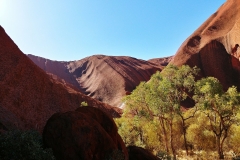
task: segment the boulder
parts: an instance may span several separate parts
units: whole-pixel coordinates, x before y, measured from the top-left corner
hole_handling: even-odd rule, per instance
[[[57,113],[52,116],[47,122],[43,132],[43,142],[45,147],[52,148],[55,156],[57,160],[75,159],[98,160],[103,160],[108,157],[116,151],[121,151],[124,155],[126,160],[128,159],[128,154],[125,146],[117,132],[117,128],[112,118],[99,109],[92,107],[89,106],[85,107],[80,107],[75,111],[71,111],[63,113]]]
[[[97,121],[108,134],[112,139],[117,146],[119,148],[117,149],[121,151],[124,153],[125,157],[128,157],[128,153],[125,145],[121,137],[118,133],[118,129],[112,117],[111,117],[106,113],[105,113],[101,110],[100,109],[88,106],[84,107],[80,107],[75,111],[80,112],[88,116]]]

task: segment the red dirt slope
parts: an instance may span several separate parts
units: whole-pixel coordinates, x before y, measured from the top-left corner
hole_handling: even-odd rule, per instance
[[[110,106],[97,101],[85,95],[70,88],[63,83],[60,82],[51,78],[41,69],[32,62],[27,56],[23,54],[17,46],[5,32],[3,28],[0,25],[0,125],[1,129],[10,129],[17,128],[42,130],[47,120],[54,112],[74,110],[79,107],[82,101],[86,101],[89,105],[101,108],[114,116],[118,115],[115,109]]]

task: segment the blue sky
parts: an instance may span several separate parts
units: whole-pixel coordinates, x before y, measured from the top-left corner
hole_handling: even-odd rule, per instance
[[[174,55],[185,39],[189,36],[212,14],[226,1],[224,0],[151,0],[0,0],[0,24],[23,52],[26,54],[32,54],[54,60],[66,61],[73,60],[78,60],[91,55],[98,54],[120,56],[124,55],[146,60]]]

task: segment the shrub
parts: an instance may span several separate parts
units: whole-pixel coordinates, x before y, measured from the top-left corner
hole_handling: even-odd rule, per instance
[[[17,130],[13,131],[10,131],[3,134],[0,134],[0,159],[3,160],[20,160],[18,159],[25,160],[52,160],[56,159],[54,157],[51,149],[43,149],[42,138],[40,134],[36,131],[30,130],[32,131],[24,131]]]
[[[84,102],[81,102],[80,106],[83,107],[84,106],[88,106],[88,103],[86,101],[82,101]]]
[[[159,151],[156,156],[162,160],[171,160],[172,158],[167,152],[163,151]]]

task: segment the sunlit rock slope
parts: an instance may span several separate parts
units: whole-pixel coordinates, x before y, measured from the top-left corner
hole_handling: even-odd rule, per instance
[[[228,0],[213,14],[191,35],[185,40],[173,58],[170,63],[180,66],[180,65],[187,64],[191,66],[198,66],[201,70],[201,76],[213,76],[219,79],[222,83],[225,89],[233,85],[240,87],[240,65],[239,60],[240,52],[240,48],[234,47],[238,44],[240,44],[240,0]]]

